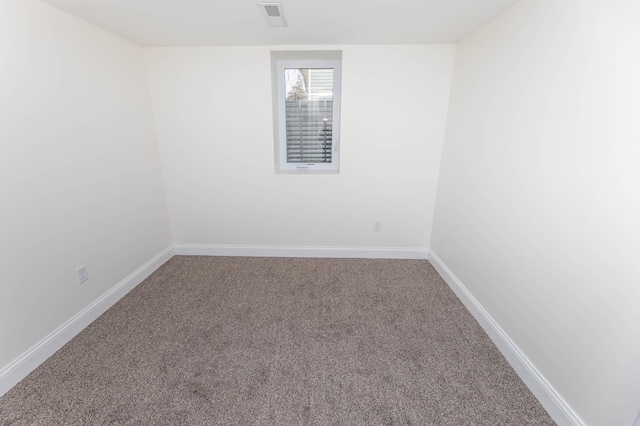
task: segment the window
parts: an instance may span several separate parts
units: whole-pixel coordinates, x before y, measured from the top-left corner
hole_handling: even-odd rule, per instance
[[[274,134],[277,172],[328,172],[337,173],[339,169],[340,109],[341,51],[275,51],[271,55],[272,65],[274,112]]]

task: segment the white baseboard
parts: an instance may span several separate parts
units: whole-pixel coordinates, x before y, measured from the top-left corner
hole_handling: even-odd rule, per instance
[[[59,327],[26,352],[0,371],[0,396],[2,396],[74,337],[125,295],[139,284],[173,256],[173,247],[169,247],[142,266],[80,312]]]
[[[513,341],[476,299],[472,294],[434,252],[430,250],[428,254],[428,259],[441,276],[483,328],[519,376],[557,424],[561,426],[583,426],[584,422],[579,417],[570,407]]]
[[[264,257],[362,258],[417,259],[428,259],[443,278],[480,324],[520,377],[556,422],[562,426],[581,426],[585,425],[562,398],[454,274],[448,268],[435,253],[423,248],[384,248],[257,246],[184,245],[174,245],[160,253],[54,331],[26,352],[0,371],[0,397],[30,373],[103,313],[150,275],[174,255],[233,256]]]
[[[389,248],[383,247],[379,248],[359,247],[302,247],[280,246],[263,246],[185,245],[174,245],[174,254],[179,255],[225,256],[268,257],[296,257],[319,258],[376,258],[399,259],[427,259],[428,248]]]

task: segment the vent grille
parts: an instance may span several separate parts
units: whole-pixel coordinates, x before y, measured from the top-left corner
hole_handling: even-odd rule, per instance
[[[277,27],[283,27],[287,26],[284,16],[281,3],[258,3],[258,4],[262,12],[270,26]]]
[[[280,17],[281,15],[278,6],[272,5],[264,5],[264,8],[268,17]]]

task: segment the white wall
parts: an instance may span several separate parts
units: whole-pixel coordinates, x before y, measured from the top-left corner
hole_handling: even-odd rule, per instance
[[[0,6],[0,225],[0,370],[171,244],[144,65],[140,48],[36,0],[1,0]],[[75,268],[86,263],[90,279],[83,285],[77,285]]]
[[[458,45],[431,247],[577,413],[588,425],[631,425],[640,408],[640,112],[640,2],[633,0],[523,0]]]
[[[341,170],[339,175],[287,175],[274,173],[270,52],[288,47],[241,47],[149,48],[145,50],[174,242],[178,244],[427,248],[429,241],[455,46],[329,46],[331,50],[343,49]],[[383,233],[373,233],[373,220],[383,220]],[[300,51],[311,47],[295,46]]]

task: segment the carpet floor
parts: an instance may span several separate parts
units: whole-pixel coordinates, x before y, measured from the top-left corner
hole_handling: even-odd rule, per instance
[[[410,260],[260,258],[175,256],[0,399],[0,425],[85,425],[104,424],[213,425],[549,425],[555,424],[466,309],[427,261]]]

